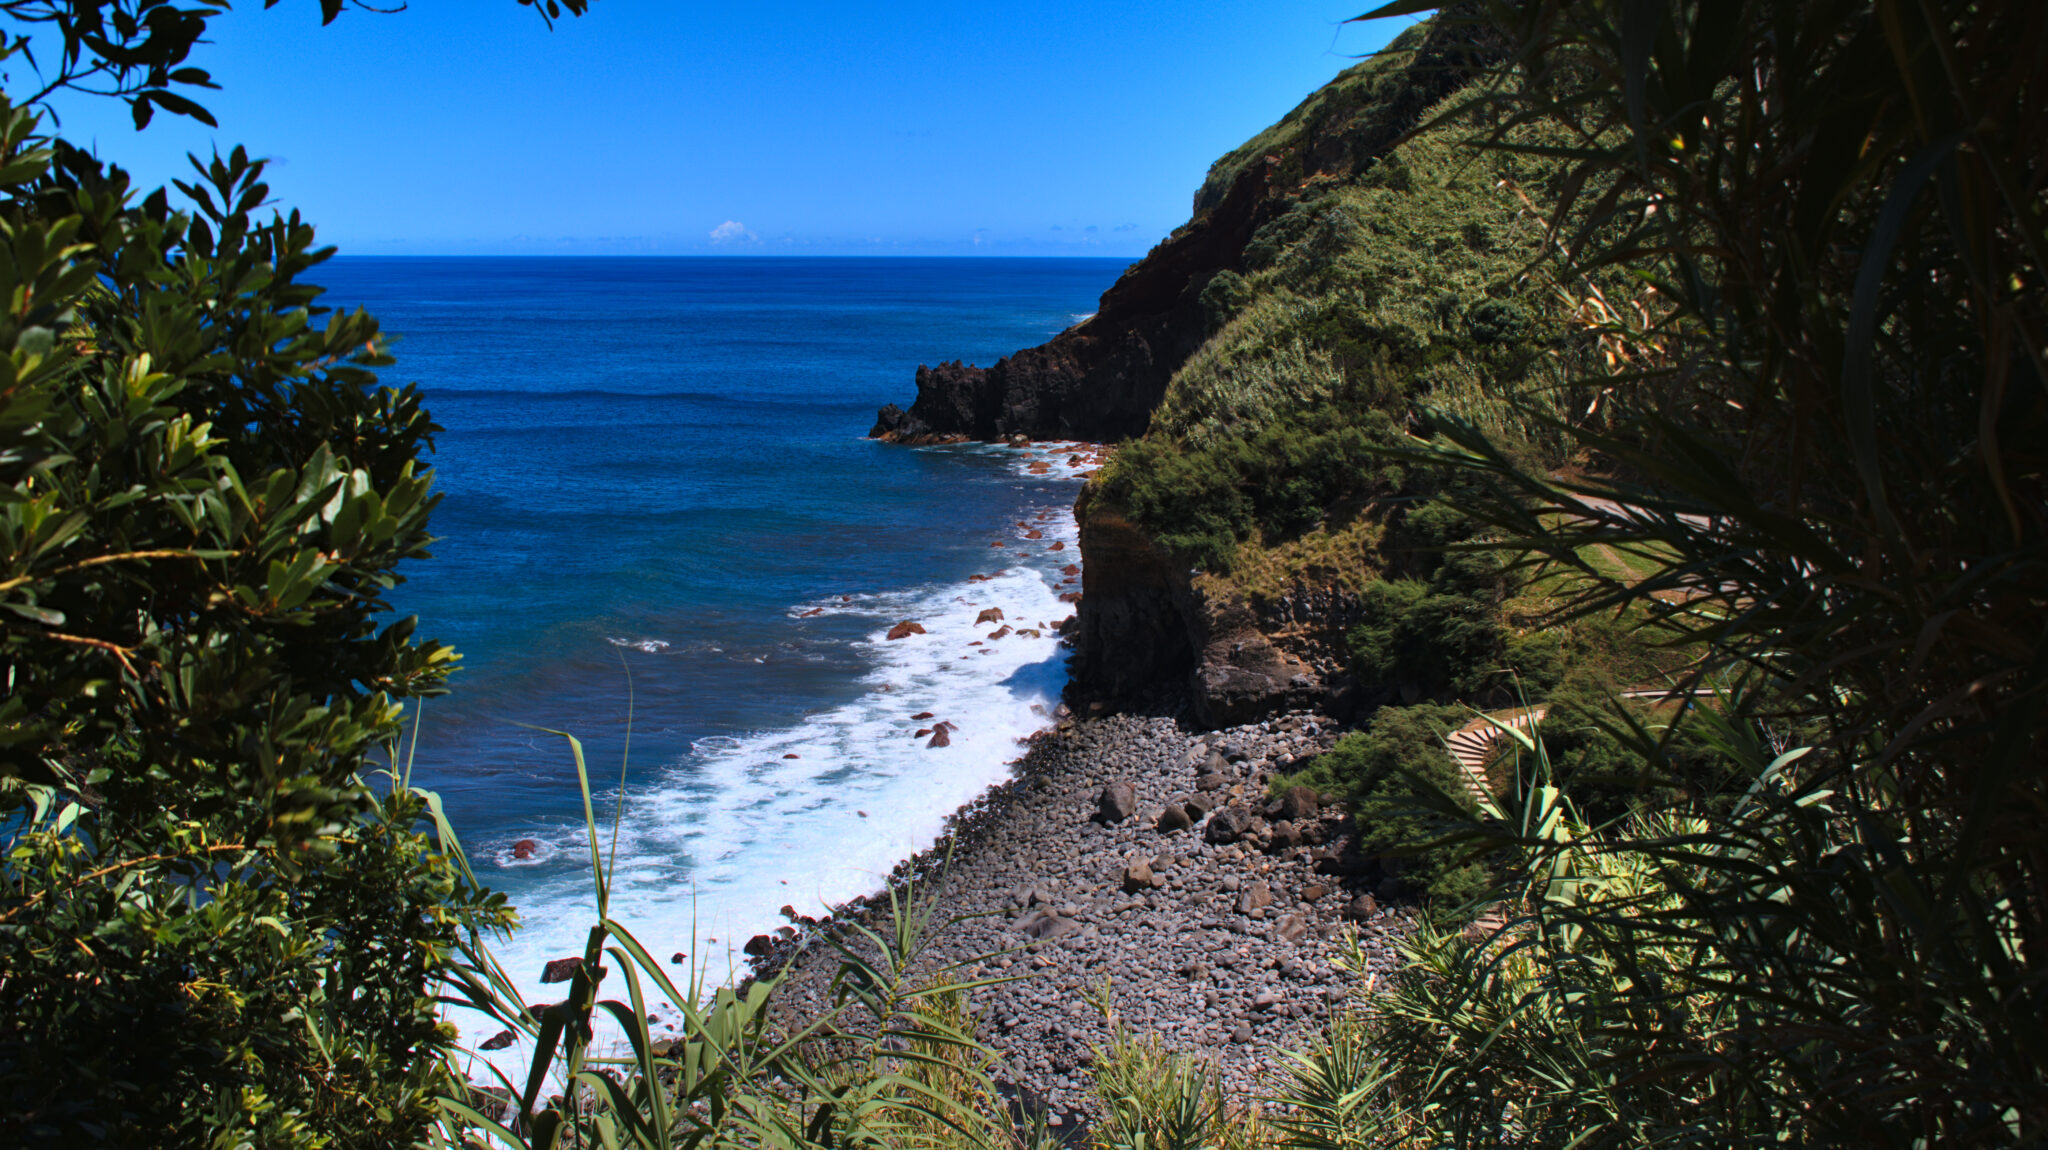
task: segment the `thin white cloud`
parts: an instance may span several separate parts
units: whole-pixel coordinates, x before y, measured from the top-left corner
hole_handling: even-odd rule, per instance
[[[758,241],[758,237],[741,222],[734,220],[727,220],[711,230],[708,234],[711,242],[715,245],[732,245],[753,243]]]

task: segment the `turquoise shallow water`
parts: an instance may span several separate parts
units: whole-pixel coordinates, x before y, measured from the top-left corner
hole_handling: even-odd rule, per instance
[[[1070,452],[966,446],[905,450],[864,439],[879,403],[911,399],[914,366],[957,357],[980,363],[1043,340],[1086,314],[1124,266],[1117,260],[370,258],[339,258],[321,270],[332,305],[365,305],[403,339],[389,380],[419,380],[443,432],[438,438],[434,558],[415,566],[395,603],[465,655],[455,694],[426,705],[414,780],[441,792],[484,880],[510,894],[530,923],[506,951],[511,970],[536,981],[541,958],[579,951],[591,904],[579,798],[565,745],[515,723],[570,729],[584,740],[608,811],[618,794],[630,682],[633,715],[614,907],[656,951],[684,950],[716,964],[787,902],[811,908],[867,890],[895,859],[927,845],[949,811],[998,779],[1065,680],[1053,638],[986,641],[972,619],[989,605],[1020,626],[1058,621],[1064,566],[1077,560],[1069,508],[1078,485]],[[929,710],[960,725],[951,748],[927,750],[909,715]],[[921,619],[929,633],[890,643],[880,633],[900,618]],[[529,837],[542,845],[534,859],[513,858],[512,843]]]

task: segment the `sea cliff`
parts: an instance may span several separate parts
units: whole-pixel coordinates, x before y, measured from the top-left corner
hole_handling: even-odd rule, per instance
[[[1527,245],[1498,243],[1492,233],[1523,208],[1484,179],[1457,191],[1446,213],[1440,188],[1413,189],[1410,136],[1497,51],[1473,26],[1440,19],[1408,30],[1385,52],[1348,69],[1260,135],[1217,161],[1194,199],[1192,217],[1103,293],[1097,313],[1038,347],[1021,350],[986,368],[955,362],[918,367],[914,403],[881,408],[871,436],[902,444],[1054,438],[1143,443],[1145,457],[1116,460],[1077,502],[1084,570],[1070,700],[1099,712],[1185,697],[1189,721],[1215,728],[1309,705],[1340,714],[1404,694],[1401,682],[1362,682],[1349,666],[1345,633],[1361,620],[1361,588],[1400,564],[1376,550],[1389,505],[1414,493],[1331,491],[1312,515],[1270,530],[1241,530],[1201,557],[1176,536],[1173,522],[1131,495],[1132,482],[1188,486],[1168,500],[1199,519],[1241,494],[1201,491],[1171,468],[1224,440],[1244,440],[1301,410],[1386,409],[1409,419],[1400,387],[1360,396],[1370,380],[1409,369],[1410,361],[1445,355],[1446,335],[1387,304],[1432,308],[1458,328],[1447,342],[1471,341],[1459,325],[1467,303],[1497,295]]]

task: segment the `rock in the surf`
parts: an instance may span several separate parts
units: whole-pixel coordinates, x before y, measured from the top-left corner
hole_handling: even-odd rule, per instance
[[[538,852],[540,844],[535,840],[528,838],[519,840],[512,845],[512,857],[516,860],[529,860]]]
[[[982,610],[974,621],[977,626],[985,623],[1002,621],[1005,617],[1004,612],[999,607],[990,607]]]
[[[934,730],[926,748],[941,748],[950,746],[950,739],[948,729],[943,725]]]
[[[892,641],[902,639],[914,634],[926,634],[926,630],[922,625],[913,621],[902,621],[895,625],[887,632],[886,639]]]

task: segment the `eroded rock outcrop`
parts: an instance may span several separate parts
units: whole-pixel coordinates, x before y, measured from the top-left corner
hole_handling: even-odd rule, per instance
[[[1283,628],[1269,604],[1252,602],[1227,582],[1194,573],[1090,487],[1077,505],[1083,551],[1089,558],[1082,575],[1084,593],[1078,608],[1071,690],[1076,700],[1129,703],[1165,687],[1184,690],[1195,722],[1208,727],[1230,726],[1301,706],[1346,704],[1354,696],[1350,681],[1327,656],[1334,629],[1349,625],[1348,611],[1334,611],[1320,627],[1317,606],[1351,606],[1343,595],[1290,595]]]

